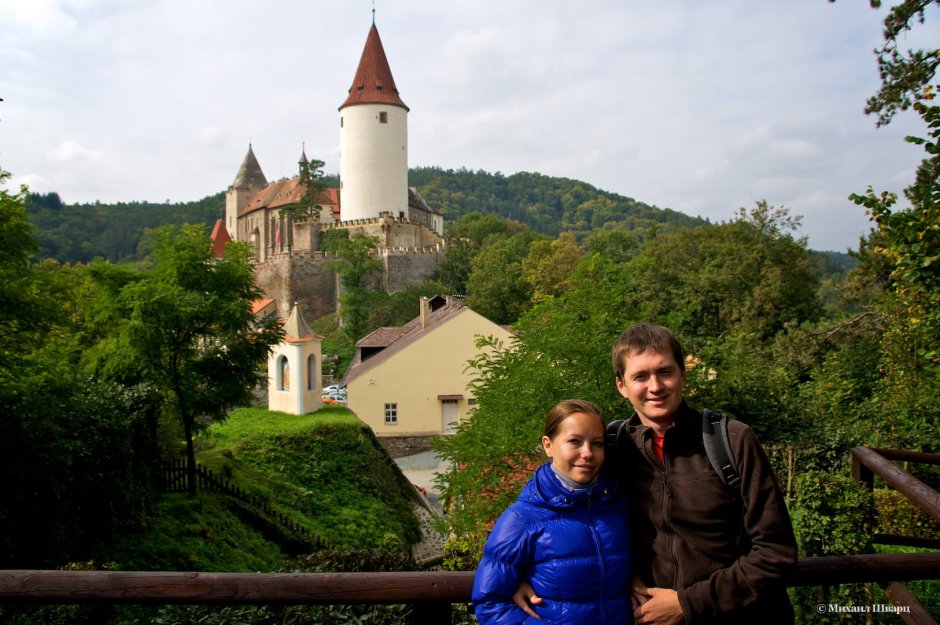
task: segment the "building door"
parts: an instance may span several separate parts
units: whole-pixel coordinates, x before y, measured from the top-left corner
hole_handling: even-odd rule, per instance
[[[458,418],[458,399],[441,399],[441,417],[442,421],[441,430],[442,434],[449,434],[455,432]]]

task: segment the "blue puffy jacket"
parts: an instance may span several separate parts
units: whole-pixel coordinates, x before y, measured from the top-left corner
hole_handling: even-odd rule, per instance
[[[526,485],[519,498],[499,517],[485,545],[484,554],[475,574],[472,597],[477,619],[483,624],[542,624],[596,625],[632,622],[630,602],[631,556],[626,502],[616,483],[603,473],[598,481],[587,490],[573,491],[563,487],[548,462],[540,467]],[[521,580],[527,580],[544,602],[535,608],[542,620],[532,619],[513,603],[512,596]]]

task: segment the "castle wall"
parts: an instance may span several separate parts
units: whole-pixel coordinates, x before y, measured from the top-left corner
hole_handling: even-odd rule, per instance
[[[255,274],[256,283],[264,292],[265,296],[276,301],[278,312],[283,318],[293,303],[297,302],[305,318],[314,319],[337,310],[336,273],[326,268],[328,264],[336,255],[322,253],[296,252],[292,255],[277,254],[256,265]]]
[[[384,288],[389,293],[394,293],[402,290],[411,285],[430,280],[444,254],[443,246],[434,247],[411,249],[403,251],[389,250],[382,250],[382,258],[384,266]]]
[[[265,296],[275,300],[279,314],[284,318],[293,303],[297,302],[305,319],[314,319],[337,310],[338,298],[338,279],[335,273],[327,268],[329,262],[337,258],[334,253],[295,251],[290,255],[285,253],[275,254],[256,264],[255,279]],[[394,293],[431,278],[444,254],[444,245],[426,247],[386,249],[379,250],[379,257],[383,264],[383,272],[367,280],[368,288]]]

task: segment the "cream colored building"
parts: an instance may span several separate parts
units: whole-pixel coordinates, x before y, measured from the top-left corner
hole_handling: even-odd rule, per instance
[[[490,321],[466,306],[461,298],[421,298],[419,316],[404,326],[393,328],[381,328],[357,342],[357,353],[345,377],[347,388],[347,406],[380,437],[407,437],[434,436],[454,432],[457,423],[468,418],[475,401],[468,388],[473,373],[466,371],[468,361],[480,355],[476,343],[478,336],[493,336],[508,345],[514,338],[509,330]]]
[[[321,346],[322,338],[312,331],[304,319],[298,306],[294,305],[288,318],[284,325],[285,335],[282,341],[271,349],[268,359],[268,410],[297,414],[304,414],[317,411],[322,407],[321,390],[321,379],[322,365]]]

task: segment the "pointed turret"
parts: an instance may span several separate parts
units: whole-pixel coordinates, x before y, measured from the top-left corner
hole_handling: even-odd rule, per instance
[[[219,218],[215,223],[210,236],[212,243],[212,248],[214,253],[217,258],[223,258],[226,244],[231,241],[230,235],[223,221]]]
[[[248,151],[240,167],[232,186],[237,189],[247,188],[262,189],[267,186],[268,183],[253,152],[251,144],[249,144]]]
[[[373,23],[368,35],[366,43],[348,96],[344,103],[340,106],[340,110],[348,106],[359,104],[389,104],[409,110],[399,96],[377,28]]]
[[[298,305],[294,303],[289,316],[284,325],[284,340],[291,343],[303,342],[313,340],[316,336],[306,322],[302,314]]]
[[[248,151],[231,186],[227,190],[225,198],[226,204],[226,214],[225,225],[233,240],[243,240],[246,235],[238,232],[238,216],[253,196],[269,185],[254,154],[251,144],[249,144]]]
[[[383,212],[404,220],[408,214],[408,202],[407,117],[409,109],[400,98],[376,27],[373,22],[348,97],[340,108],[340,188],[343,221],[378,218]]]

